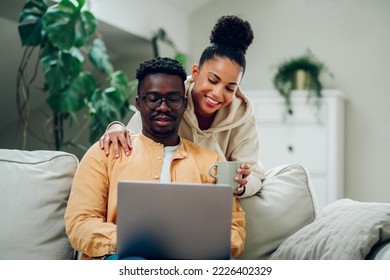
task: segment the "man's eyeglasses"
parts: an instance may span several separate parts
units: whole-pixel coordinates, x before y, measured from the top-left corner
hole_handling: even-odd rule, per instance
[[[176,94],[169,95],[165,97],[160,97],[162,96],[152,93],[150,93],[140,97],[143,100],[147,107],[154,110],[158,108],[162,103],[164,101],[165,101],[168,107],[174,110],[176,110],[180,108],[183,104],[187,97]]]

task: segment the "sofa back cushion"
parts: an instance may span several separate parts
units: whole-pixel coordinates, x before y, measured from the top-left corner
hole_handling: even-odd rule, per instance
[[[303,166],[296,164],[287,164],[268,171],[260,192],[253,196],[241,199],[240,202],[246,214],[246,235],[245,252],[239,259],[268,259],[284,240],[296,232],[303,227],[314,221],[318,210],[317,202],[308,171]]]
[[[59,151],[27,151],[0,149],[0,226],[0,259],[72,259],[74,252],[66,234],[64,222],[64,214],[74,174],[79,161],[74,155]]]

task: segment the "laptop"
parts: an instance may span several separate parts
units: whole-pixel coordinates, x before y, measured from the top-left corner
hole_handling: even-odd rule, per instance
[[[182,183],[165,183],[138,181],[119,181],[118,186],[117,232],[117,252],[120,258],[129,257],[141,257],[146,259],[171,260],[179,259],[184,260],[192,260],[196,259],[205,260],[230,259],[230,246],[232,211],[232,189],[230,185]]]

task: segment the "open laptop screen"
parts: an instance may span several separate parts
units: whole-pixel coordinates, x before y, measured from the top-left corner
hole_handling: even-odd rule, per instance
[[[177,183],[163,183],[139,181],[121,181],[118,185],[118,211],[117,216],[118,238],[117,250],[120,257],[141,257],[147,259],[230,259],[230,244],[232,209],[232,187],[227,185]]]

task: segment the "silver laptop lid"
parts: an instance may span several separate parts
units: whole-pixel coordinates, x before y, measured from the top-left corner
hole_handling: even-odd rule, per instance
[[[232,189],[230,185],[175,183],[164,183],[137,181],[121,181],[118,185],[118,200],[117,227],[118,231],[117,252],[121,257],[141,257],[147,259],[230,259],[230,243],[232,211]]]

